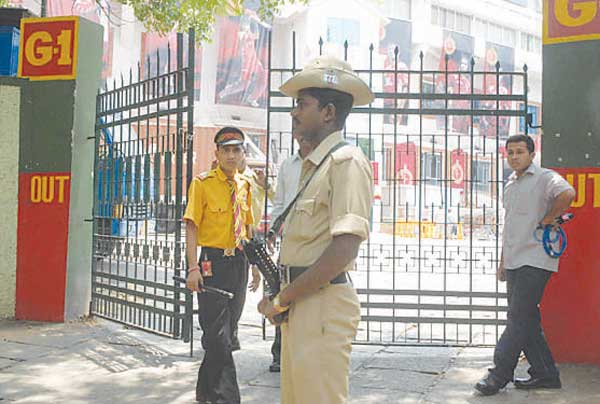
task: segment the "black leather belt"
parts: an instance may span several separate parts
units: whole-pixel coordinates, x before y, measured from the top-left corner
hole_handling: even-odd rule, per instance
[[[210,247],[206,247],[202,246],[201,251],[201,255],[200,259],[203,259],[205,253],[207,254],[209,259],[222,258],[231,258],[244,255],[243,251],[237,248],[223,249]]]
[[[310,267],[305,267],[283,266],[280,271],[281,273],[281,278],[282,282],[287,283],[291,283]],[[333,284],[338,284],[351,283],[351,279],[349,275],[346,271],[343,271],[334,278],[328,283]]]

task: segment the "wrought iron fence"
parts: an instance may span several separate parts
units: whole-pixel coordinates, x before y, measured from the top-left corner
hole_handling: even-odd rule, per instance
[[[526,120],[527,102],[527,66],[518,72],[506,72],[498,62],[491,68],[478,68],[481,63],[472,58],[465,71],[448,69],[450,57],[444,56],[442,69],[427,69],[423,52],[416,57],[415,68],[399,68],[399,51],[396,46],[392,67],[383,68],[374,64],[374,46],[364,51],[365,68],[354,66],[356,72],[371,86],[376,98],[369,106],[354,108],[344,130],[345,138],[362,149],[373,165],[376,187],[370,239],[361,246],[353,279],[361,300],[362,319],[356,343],[458,345],[494,345],[506,323],[506,296],[504,285],[496,281],[496,269],[500,258],[503,224],[502,185],[509,171],[504,167],[502,156],[505,137],[518,132],[519,120]],[[294,33],[290,60],[280,61],[281,66],[274,66],[272,48],[270,52],[268,120],[268,160],[274,162],[270,175],[276,177],[276,167],[286,157],[295,152],[289,115],[294,103],[278,91],[279,86],[301,68],[296,64],[298,50]],[[348,58],[348,42],[343,46],[343,58]],[[319,44],[319,53],[323,52],[323,40]]]
[[[184,35],[178,33],[176,48],[168,47],[166,58],[157,52],[118,81],[108,85],[97,97],[94,226],[94,258],[92,272],[92,301],[91,310],[93,314],[166,336],[188,339],[191,335],[191,295],[172,276],[185,274],[184,237],[181,220],[185,204],[186,189],[192,174],[192,160],[193,122],[194,90],[194,33],[190,30],[187,47],[187,65],[184,65]]]

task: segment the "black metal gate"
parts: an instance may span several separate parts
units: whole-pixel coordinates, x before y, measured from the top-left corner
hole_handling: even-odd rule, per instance
[[[503,180],[509,171],[503,165],[502,152],[505,138],[521,124],[527,134],[527,66],[520,72],[504,72],[498,62],[492,69],[475,69],[479,63],[472,59],[463,70],[449,70],[447,56],[442,70],[425,68],[425,54],[419,53],[416,69],[399,69],[398,47],[392,68],[374,67],[374,46],[364,51],[366,67],[352,66],[374,91],[376,98],[370,106],[354,108],[344,131],[345,139],[359,146],[372,161],[376,180],[376,191],[370,239],[362,245],[353,278],[361,300],[362,319],[356,343],[456,345],[494,345],[506,323],[506,287],[495,279],[501,251],[501,236],[503,228],[502,194]],[[268,116],[268,157],[275,167],[296,148],[291,137],[290,111],[294,103],[279,92],[278,87],[302,67],[296,65],[296,38],[294,34],[290,60],[279,66],[270,65]],[[343,47],[344,58],[348,55],[348,42]]]
[[[194,32],[190,31],[185,50],[183,34],[178,34],[176,50],[169,47],[165,55],[157,53],[138,64],[137,71],[130,70],[128,76],[97,94],[97,109],[95,173],[94,235],[91,313],[159,334],[187,340],[191,335],[191,296],[181,284],[173,280],[173,276],[185,276],[185,244],[181,218],[185,207],[186,189],[192,175],[193,109],[194,103]],[[184,53],[188,64],[184,66]]]

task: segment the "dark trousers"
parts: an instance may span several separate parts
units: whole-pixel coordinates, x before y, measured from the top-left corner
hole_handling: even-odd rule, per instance
[[[232,354],[231,343],[233,328],[243,308],[246,288],[248,280],[247,262],[243,254],[232,257],[224,257],[218,254],[207,254],[203,248],[202,259],[206,254],[212,263],[213,276],[204,278],[205,284],[223,289],[234,294],[233,300],[207,293],[198,293],[199,319],[200,325],[203,331],[202,342],[205,352],[203,360],[198,373],[198,379],[196,389],[196,398],[200,401],[209,401],[213,403],[234,404],[240,403],[240,397],[235,366]]]
[[[514,373],[521,351],[524,353],[530,365],[529,373],[534,377],[558,377],[559,373],[542,331],[539,304],[542,298],[545,287],[552,273],[542,269],[529,266],[524,266],[517,269],[506,270],[508,305],[507,325],[495,348],[494,357],[494,368],[490,369],[490,373],[496,377],[503,384],[513,380]]]
[[[235,309],[232,313],[231,323],[232,337],[232,343],[234,341],[235,349],[239,349],[238,330],[238,324],[243,312],[243,308],[245,303],[247,290],[247,286],[242,288],[236,296],[236,297],[241,304],[237,304]],[[245,270],[246,276],[246,286],[248,283],[248,273],[249,265],[246,260],[246,266]]]
[[[279,326],[275,327],[275,336],[271,349],[274,364],[275,363],[280,363],[281,355],[281,330]]]

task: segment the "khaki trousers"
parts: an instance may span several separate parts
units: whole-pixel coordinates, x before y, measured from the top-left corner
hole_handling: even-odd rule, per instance
[[[351,283],[329,285],[309,296],[294,302],[291,307],[288,321],[281,326],[282,337],[281,358],[281,404],[345,404],[348,396],[349,369],[351,348],[351,343],[355,336],[360,318],[360,307],[357,295]]]

